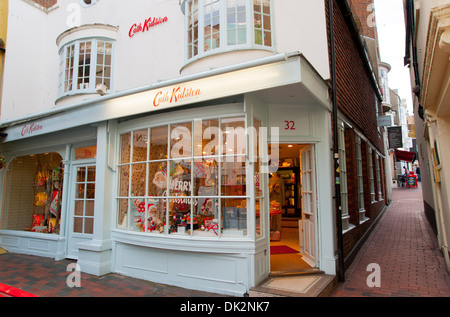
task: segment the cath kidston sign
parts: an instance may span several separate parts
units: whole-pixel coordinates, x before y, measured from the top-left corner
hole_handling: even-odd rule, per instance
[[[136,24],[138,23],[134,23],[129,30],[129,37],[132,38],[137,33],[142,32],[142,33],[147,31],[151,28],[163,23],[167,22],[168,20],[167,16],[163,17],[150,17],[147,19],[142,23]]]

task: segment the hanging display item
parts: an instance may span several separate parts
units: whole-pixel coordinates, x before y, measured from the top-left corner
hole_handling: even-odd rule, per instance
[[[47,233],[59,233],[60,223],[61,202],[62,188],[62,167],[54,166],[51,160],[54,156],[46,154],[33,156],[33,159],[37,160],[37,165],[35,174],[34,197],[33,211],[31,223],[31,228],[27,226],[27,230],[34,232]]]

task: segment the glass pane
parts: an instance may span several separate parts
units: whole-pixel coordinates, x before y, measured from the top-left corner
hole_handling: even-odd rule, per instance
[[[179,124],[171,125],[171,140],[170,157],[173,158],[192,157],[192,122],[184,123]]]
[[[90,183],[86,184],[86,198],[89,199],[95,199],[95,183]]]
[[[191,199],[189,198],[182,197],[175,199],[169,199],[169,223],[170,227],[169,232],[170,234],[187,235],[191,234],[190,233],[191,226],[192,222],[195,230],[198,226],[196,219],[191,219]]]
[[[96,168],[95,166],[90,166],[92,167],[88,167],[87,176],[87,181],[90,182],[95,182]]]
[[[162,196],[166,189],[167,185],[167,171],[166,162],[157,162],[153,163],[149,163],[149,177],[148,192],[148,196]]]
[[[243,117],[236,118],[227,118],[221,120],[221,130],[223,134],[223,147],[222,154],[227,155],[246,154],[245,148],[246,144],[245,133],[245,121]]]
[[[262,40],[263,35],[262,30],[256,30],[256,28],[254,32],[255,34],[255,44],[262,45],[263,43],[263,38]]]
[[[118,202],[118,217],[117,222],[118,228],[122,228],[123,229],[127,228],[127,224],[128,218],[127,219],[128,209],[128,199],[119,199]]]
[[[270,16],[264,15],[263,18],[264,25],[264,29],[270,31],[271,29],[271,21]]]
[[[194,226],[194,230],[193,234],[197,236],[201,236],[214,237],[218,236],[218,231],[219,207],[219,199],[214,197],[207,198],[198,198],[194,199],[194,219],[198,226]]]
[[[130,168],[127,164],[127,166],[121,166],[118,168],[119,176],[119,196],[123,197],[127,197],[128,196],[129,188],[129,182]]]
[[[75,216],[83,216],[84,210],[84,201],[82,200],[77,200],[76,202],[75,200],[75,205],[74,212]]]
[[[241,157],[230,157],[230,159],[237,159],[234,161],[221,163],[222,168],[221,171],[221,196],[239,196],[246,195],[246,166],[245,162],[238,162],[237,160]]]
[[[194,164],[193,176],[194,178],[194,196],[218,196],[218,164],[214,158],[209,159],[204,159],[200,161],[195,161]]]
[[[92,218],[85,218],[85,222],[84,231],[85,234],[93,234],[94,224],[94,219]]]
[[[143,232],[144,232],[146,227],[145,218],[146,209],[145,204],[145,199],[132,199],[131,202],[131,213],[132,221],[130,230],[134,231]]]
[[[255,193],[255,197],[261,197],[263,196],[262,183],[264,175],[261,174],[261,160],[260,162],[259,158],[254,166],[255,167],[254,174],[254,183]]]
[[[121,152],[120,159],[120,163],[128,163],[130,162],[131,144],[131,132],[127,132],[129,133],[122,134],[121,137],[121,144],[120,148]]]
[[[270,14],[270,0],[262,0],[263,8],[263,13],[266,14]]]
[[[132,175],[131,180],[132,178],[131,191],[131,196],[145,196],[146,180],[146,164],[136,164],[132,165]]]
[[[85,197],[85,184],[76,184],[76,193],[75,198],[77,198],[84,199]]]
[[[219,124],[219,120],[195,120],[194,123],[194,156],[207,156],[218,155],[220,154],[219,145],[220,133]]]
[[[133,143],[133,162],[139,162],[146,161],[147,159],[148,134],[148,129],[143,129],[145,130],[134,131],[133,136],[134,136]]]
[[[85,182],[86,176],[86,167],[81,167],[77,168],[77,182]]]
[[[272,44],[272,36],[271,32],[264,32],[264,45],[267,46],[271,46]]]
[[[169,195],[176,196],[191,196],[191,160],[184,160],[182,161],[171,161],[170,164],[169,192]]]
[[[237,44],[236,33],[236,32],[233,28],[232,30],[228,30],[227,33],[227,37],[228,45],[233,45]]]
[[[263,200],[261,199],[256,199],[255,202],[255,228],[256,236],[257,238],[262,236],[262,225],[261,227],[262,221],[262,213],[261,213],[263,205]]]
[[[89,147],[76,148],[75,151],[75,160],[85,159],[90,158],[95,158],[96,156],[96,151],[97,147],[95,146],[91,146]]]
[[[94,201],[89,200],[85,201],[85,216],[88,216],[93,217],[94,215],[94,209],[95,201]]]
[[[164,225],[166,221],[166,202],[162,199],[147,199],[148,220],[147,231],[154,233],[164,233]]]
[[[163,127],[158,127],[150,129],[150,160],[158,160],[167,159],[168,147],[168,126],[161,126]]]
[[[74,217],[74,226],[73,231],[76,233],[83,233],[83,218],[79,217]]]
[[[246,199],[221,199],[221,205],[222,209],[221,218],[222,233],[224,237],[243,237],[247,236],[247,206]]]

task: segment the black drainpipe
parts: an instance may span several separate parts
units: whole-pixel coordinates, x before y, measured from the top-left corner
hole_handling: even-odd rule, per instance
[[[338,131],[337,108],[337,98],[336,94],[337,90],[336,85],[336,63],[335,46],[334,25],[333,0],[328,0],[329,20],[329,28],[330,36],[329,40],[330,44],[331,73],[332,93],[333,126],[333,141],[335,184],[335,204],[337,228],[337,234],[338,272],[339,282],[345,282],[345,273],[343,249],[342,219],[341,204],[340,181],[340,176],[338,171],[339,163]]]
[[[421,91],[421,87],[419,71],[418,63],[417,50],[415,38],[415,25],[414,10],[415,12],[414,3],[412,0],[408,0],[406,5],[407,17],[407,26],[406,31],[407,37],[406,50],[408,51],[406,59],[409,60],[404,64],[410,63],[410,55],[409,50],[412,49],[412,61],[415,80],[415,86],[412,90],[418,99],[418,114],[421,119],[424,120],[424,111],[422,106],[420,103]]]

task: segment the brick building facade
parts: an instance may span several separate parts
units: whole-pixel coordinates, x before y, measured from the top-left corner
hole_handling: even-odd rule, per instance
[[[347,267],[351,263],[366,235],[386,206],[386,186],[384,157],[383,132],[377,125],[377,117],[381,112],[381,98],[377,80],[376,65],[371,65],[362,36],[377,38],[376,27],[370,27],[367,23],[371,13],[370,6],[374,1],[367,0],[339,1],[334,1],[334,23],[336,59],[336,96],[339,112],[343,119],[344,125],[346,166],[347,174],[348,215],[350,226],[343,234],[343,251]],[[365,219],[360,218],[361,207],[358,201],[358,188],[357,145],[361,151],[364,204]],[[360,145],[356,141],[357,136],[361,138]],[[373,187],[371,187],[371,175],[373,175]]]

